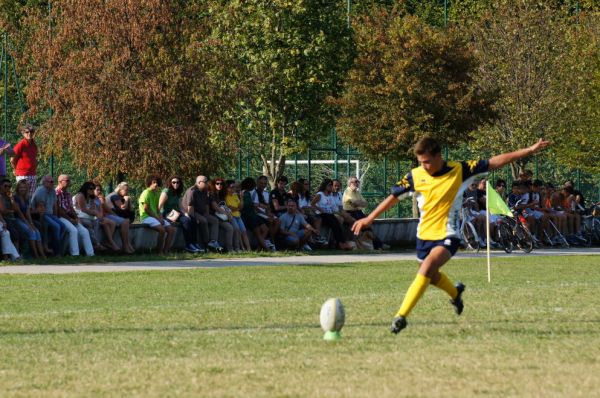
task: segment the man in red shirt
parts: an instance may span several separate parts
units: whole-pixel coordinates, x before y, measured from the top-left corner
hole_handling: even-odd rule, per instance
[[[16,144],[13,150],[14,154],[11,158],[11,163],[13,167],[17,182],[24,179],[28,181],[30,197],[32,196],[36,188],[37,150],[37,146],[34,140],[35,130],[33,126],[27,123],[21,130],[24,138]]]

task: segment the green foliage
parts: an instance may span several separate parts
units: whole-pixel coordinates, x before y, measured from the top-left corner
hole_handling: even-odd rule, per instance
[[[592,127],[594,118],[590,106],[594,91],[589,84],[593,67],[589,62],[599,53],[593,51],[589,40],[581,42],[588,45],[583,47],[576,37],[585,37],[575,32],[581,32],[567,9],[555,9],[549,5],[533,4],[522,2],[502,1],[497,7],[485,13],[474,29],[475,44],[481,64],[477,81],[484,90],[499,89],[500,96],[495,106],[498,116],[497,122],[481,129],[473,135],[475,147],[493,153],[504,152],[529,145],[541,136],[554,141],[557,153],[573,153],[574,146],[588,146],[586,138],[590,128],[597,133],[597,128]],[[518,161],[513,170],[513,175],[517,175],[517,168],[524,168],[531,159],[526,158]],[[594,133],[590,138],[591,153],[598,153],[597,141],[593,142]]]
[[[491,118],[493,114],[491,107],[495,94],[493,89],[477,90],[472,77],[479,64],[464,38],[455,30],[440,30],[429,26],[415,16],[404,15],[398,12],[380,9],[371,16],[365,16],[355,23],[358,51],[358,56],[347,80],[345,94],[338,102],[342,114],[337,123],[338,132],[355,147],[370,158],[380,158],[386,155],[396,159],[404,159],[416,140],[426,134],[434,136],[447,145],[463,141],[468,133]]]
[[[239,133],[240,147],[252,154],[261,156],[265,169],[272,180],[283,171],[283,160],[291,154],[302,151],[311,140],[328,131],[334,124],[333,109],[326,99],[339,95],[344,77],[353,57],[353,43],[346,19],[346,10],[342,3],[323,0],[291,2],[282,0],[274,1],[253,0],[249,1],[231,1],[213,10],[211,17],[218,21],[212,36],[233,59],[233,72],[224,78],[229,86],[241,88],[241,98],[228,115],[236,122]]]

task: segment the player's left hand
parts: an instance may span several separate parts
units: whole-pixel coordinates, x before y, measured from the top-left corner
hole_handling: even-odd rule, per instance
[[[550,144],[550,142],[545,140],[542,138],[540,138],[539,141],[530,147],[531,153],[533,154],[549,146]]]

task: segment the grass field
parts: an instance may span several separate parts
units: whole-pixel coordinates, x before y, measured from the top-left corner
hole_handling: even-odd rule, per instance
[[[444,292],[431,287],[410,316],[408,328],[395,337],[387,329],[416,270],[414,262],[327,266],[247,267],[169,271],[56,275],[0,276],[0,396],[93,396],[360,397],[472,397],[600,397],[600,257],[528,257],[495,260],[491,284],[487,284],[485,266],[480,260],[454,260],[444,268],[452,279],[466,282],[465,312],[456,318]],[[341,342],[324,342],[318,322],[319,309],[326,297],[341,297],[347,314]]]

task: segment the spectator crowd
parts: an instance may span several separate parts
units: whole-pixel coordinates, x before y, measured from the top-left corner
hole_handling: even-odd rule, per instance
[[[186,189],[182,178],[176,174],[167,179],[164,188],[162,178],[155,175],[147,176],[144,189],[136,201],[130,196],[128,182],[121,182],[106,196],[101,185],[86,180],[75,192],[70,175],[62,174],[55,180],[50,175],[42,176],[37,186],[37,147],[34,139],[35,131],[31,125],[22,128],[23,139],[12,148],[10,144],[0,140],[0,152],[10,157],[16,178],[15,184],[8,178],[4,161],[0,162],[0,212],[2,253],[6,261],[20,258],[22,252],[27,252],[34,258],[44,259],[48,256],[79,255],[93,256],[100,252],[119,252],[130,254],[135,251],[130,236],[130,228],[139,212],[139,222],[157,233],[156,253],[165,254],[171,251],[178,225],[182,229],[186,251],[193,253],[246,251],[254,249],[269,251],[284,249],[312,251],[314,246],[350,250],[356,247],[355,238],[349,229],[355,220],[365,217],[363,210],[368,204],[359,191],[359,180],[353,177],[348,180],[348,186],[344,191],[339,180],[323,179],[315,195],[311,194],[309,180],[301,179],[290,184],[285,176],[278,177],[274,190],[267,191],[267,177],[247,178],[240,182],[218,178],[211,179],[202,175],[197,176],[194,184]],[[358,244],[371,245],[375,249],[382,249],[383,245],[370,229],[361,236]]]
[[[504,199],[510,209],[524,220],[537,245],[542,246],[553,246],[565,240],[574,245],[585,243],[585,238],[582,233],[582,223],[584,215],[588,212],[583,194],[574,187],[573,181],[567,180],[563,185],[558,187],[549,182],[545,182],[539,179],[533,179],[533,173],[529,170],[524,170],[511,185],[508,191],[506,181],[502,179],[495,180],[494,190]],[[485,241],[486,231],[486,179],[481,179],[470,184],[464,192],[464,205],[469,207],[472,222],[481,238],[481,246],[487,246]],[[495,236],[494,230],[499,216],[491,215],[490,220],[490,236]],[[495,247],[496,243],[492,238],[491,245]]]

